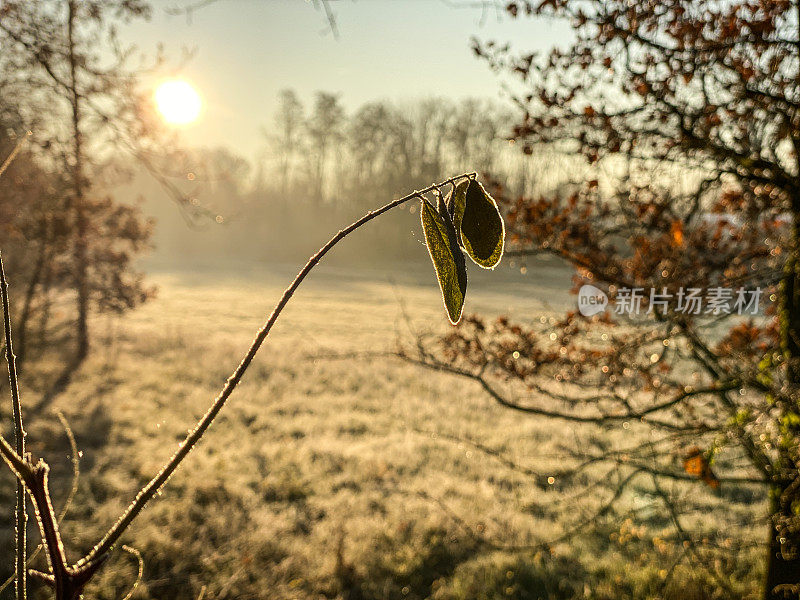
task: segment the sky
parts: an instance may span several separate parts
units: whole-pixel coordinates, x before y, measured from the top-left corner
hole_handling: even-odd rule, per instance
[[[547,49],[568,40],[569,30],[564,24],[538,19],[514,20],[493,10],[484,12],[470,0],[331,0],[330,5],[335,14],[339,36],[333,36],[323,13],[307,0],[219,0],[192,12],[192,16],[170,14],[168,8],[189,6],[197,0],[155,0],[152,20],[133,24],[121,30],[122,37],[152,55],[160,42],[175,68],[169,70],[194,85],[204,101],[200,119],[180,129],[186,143],[202,147],[226,146],[245,156],[255,156],[264,145],[262,128],[272,126],[278,91],[292,87],[309,106],[316,90],[339,93],[343,104],[349,111],[368,101],[387,100],[402,102],[434,96],[456,99],[466,97],[502,98],[499,78],[470,51],[470,37],[508,41],[521,50]],[[179,64],[186,49],[194,53],[187,63]],[[460,3],[473,4],[469,7],[453,7]]]

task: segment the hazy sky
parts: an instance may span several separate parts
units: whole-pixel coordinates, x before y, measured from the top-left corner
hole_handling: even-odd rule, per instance
[[[154,0],[154,16],[150,22],[132,25],[123,32],[127,39],[136,42],[142,51],[154,50],[161,41],[168,56],[179,58],[184,48],[194,50],[194,57],[179,73],[199,89],[205,104],[200,120],[183,128],[186,141],[194,145],[231,147],[250,157],[262,147],[261,127],[272,125],[277,93],[284,88],[294,88],[308,105],[317,89],[338,93],[348,110],[376,98],[403,101],[432,96],[456,98],[471,96],[500,98],[500,83],[484,62],[475,58],[469,46],[470,36],[511,42],[520,49],[546,49],[567,39],[570,31],[562,24],[544,20],[523,19],[516,21],[492,11],[483,16],[478,8],[454,8],[442,0],[332,0],[340,36],[335,40],[328,29],[324,15],[306,0],[221,0],[194,12],[190,21],[184,16],[169,15],[165,8],[188,5],[196,0]]]

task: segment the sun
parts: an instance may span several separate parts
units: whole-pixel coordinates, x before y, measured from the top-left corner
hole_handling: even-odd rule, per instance
[[[196,120],[199,116],[202,104],[199,94],[192,85],[183,80],[175,79],[165,81],[157,86],[154,97],[157,109],[167,123],[178,124],[187,124]]]

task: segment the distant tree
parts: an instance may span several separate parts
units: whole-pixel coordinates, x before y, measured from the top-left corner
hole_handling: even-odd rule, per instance
[[[481,128],[488,123],[491,131],[491,122],[488,112],[477,99],[466,99],[457,107],[449,133],[448,140],[454,149],[460,149],[464,156],[464,160],[469,163],[474,162],[474,158],[486,149],[480,138]],[[491,165],[486,165],[487,170]]]
[[[370,103],[358,111],[351,120],[351,125],[348,131],[352,156],[357,165],[356,172],[358,177],[365,172],[370,174],[366,185],[373,186],[376,182],[391,193],[400,188],[414,185],[442,173],[449,162],[444,141],[451,125],[452,113],[448,102],[438,99],[427,99],[411,104],[396,106],[383,102]]]
[[[428,99],[406,108],[400,108],[395,111],[395,117],[389,123],[394,136],[394,144],[391,151],[395,161],[395,175],[397,179],[394,185],[415,185],[420,181],[433,176],[444,170],[445,156],[444,140],[453,123],[451,108],[447,102],[439,99]]]
[[[521,78],[518,103],[524,113],[511,135],[523,152],[530,154],[537,144],[555,145],[583,155],[594,171],[581,186],[544,197],[514,197],[497,188],[508,215],[509,234],[518,255],[552,254],[574,266],[582,283],[591,283],[616,301],[616,307],[588,318],[572,311],[554,323],[518,323],[474,317],[416,357],[423,363],[476,380],[501,404],[521,412],[607,430],[622,424],[631,431],[618,446],[603,445],[597,436],[572,447],[578,466],[563,473],[575,477],[588,465],[610,465],[601,482],[612,486],[612,501],[643,477],[651,492],[669,502],[659,483],[667,479],[724,488],[759,483],[770,508],[763,596],[768,599],[800,597],[800,76],[800,3],[788,0],[670,0],[634,2],[627,0],[515,0],[506,5],[511,16],[537,15],[568,20],[574,28],[574,41],[546,56],[517,55],[495,43],[475,43],[474,51],[502,71]],[[680,514],[673,513],[678,538],[719,582],[724,582],[723,554],[680,526]],[[763,314],[737,316],[736,301],[751,301],[760,290]],[[706,304],[696,312],[688,297],[699,293]],[[631,302],[640,303],[640,318],[629,317]]]
[[[18,299],[17,354],[21,366],[29,350],[32,321],[38,315],[38,333],[40,338],[45,336],[49,319],[49,300],[53,289],[65,289],[70,283],[68,263],[69,258],[68,227],[65,216],[66,202],[66,182],[62,176],[49,172],[28,149],[21,149],[8,165],[0,182],[0,211],[1,229],[10,265],[19,278],[22,293]],[[21,139],[3,136],[0,142],[0,156],[9,157]]]
[[[149,295],[140,278],[132,269],[133,257],[147,242],[150,227],[135,208],[116,204],[102,193],[96,182],[119,148],[140,150],[147,134],[153,127],[137,89],[137,72],[129,68],[130,49],[122,47],[116,36],[116,23],[148,17],[150,8],[145,0],[53,0],[45,2],[5,1],[0,7],[0,44],[4,53],[3,67],[16,76],[15,94],[3,102],[15,103],[40,147],[39,153],[49,162],[50,168],[69,176],[66,212],[72,257],[70,270],[77,299],[76,358],[79,362],[87,355],[90,345],[88,318],[93,306],[119,309],[136,305]],[[45,113],[48,119],[37,119],[35,128],[28,122]]]
[[[385,186],[388,164],[391,158],[389,149],[391,134],[389,130],[389,123],[392,117],[390,108],[383,102],[370,102],[360,107],[352,116],[349,121],[346,132],[349,152],[352,163],[351,176],[355,185],[359,186],[372,185]]]
[[[313,160],[311,172],[313,195],[318,202],[324,200],[327,166],[331,152],[341,139],[343,126],[345,121],[345,113],[340,103],[337,95],[324,92],[318,92],[315,99],[314,108],[306,123],[307,132],[309,141],[309,153]]]
[[[278,108],[274,117],[275,133],[264,132],[278,158],[279,166],[280,188],[281,193],[285,195],[288,191],[295,162],[303,148],[305,115],[303,106],[294,90],[288,89],[280,91],[278,99]]]

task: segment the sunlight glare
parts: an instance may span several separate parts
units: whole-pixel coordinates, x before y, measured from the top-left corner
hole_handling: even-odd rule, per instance
[[[201,108],[201,99],[196,89],[184,80],[169,80],[160,84],[155,90],[155,100],[157,108],[166,122],[173,124],[187,124],[194,121],[198,118]]]

